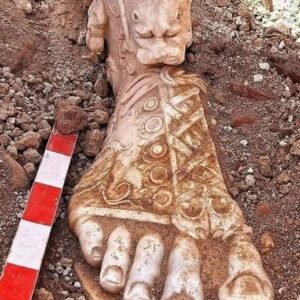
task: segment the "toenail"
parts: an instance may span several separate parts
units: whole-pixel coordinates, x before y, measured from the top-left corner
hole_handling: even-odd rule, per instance
[[[123,272],[121,268],[117,266],[109,266],[111,267],[107,267],[105,271],[103,276],[103,280],[107,282],[107,283],[118,284],[118,285],[122,283],[123,276]]]

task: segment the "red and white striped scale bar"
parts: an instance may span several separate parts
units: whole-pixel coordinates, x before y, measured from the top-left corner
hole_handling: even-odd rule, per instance
[[[32,299],[33,294],[41,265],[55,217],[65,180],[77,139],[77,134],[63,135],[53,128],[41,163],[30,193],[27,204],[20,222],[9,253],[0,281],[0,300],[28,300]]]

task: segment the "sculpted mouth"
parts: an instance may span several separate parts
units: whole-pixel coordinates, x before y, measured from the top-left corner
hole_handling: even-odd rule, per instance
[[[164,53],[159,54],[161,53],[157,50],[156,54],[149,50],[143,49],[139,49],[137,52],[137,58],[140,63],[148,65],[152,65],[164,63],[164,64],[173,65],[178,65],[182,63],[184,59],[184,56],[179,49],[175,49],[165,50]]]

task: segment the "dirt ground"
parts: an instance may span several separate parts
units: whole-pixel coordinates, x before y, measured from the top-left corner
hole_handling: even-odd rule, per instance
[[[277,300],[300,300],[300,204],[299,200],[300,178],[300,126],[300,45],[295,43],[292,37],[271,29],[263,29],[239,0],[194,0],[192,14],[193,20],[194,42],[188,50],[184,68],[203,77],[209,84],[208,110],[219,150],[219,156],[231,194],[241,207],[249,225],[253,227],[253,239],[262,256],[264,265],[274,286]],[[33,178],[43,153],[53,118],[54,104],[62,98],[70,98],[81,105],[89,116],[88,128],[82,130],[59,207],[58,216],[53,229],[37,288],[43,288],[52,293],[55,300],[66,299],[84,300],[84,294],[74,270],[74,263],[83,261],[76,238],[70,233],[67,223],[66,207],[73,187],[85,169],[91,164],[96,154],[87,150],[88,138],[91,130],[98,130],[103,136],[115,103],[110,93],[94,88],[95,81],[104,75],[104,60],[95,61],[83,58],[90,53],[77,37],[84,31],[85,17],[83,1],[67,0],[39,0],[33,3],[33,12],[28,15],[16,9],[11,0],[0,0],[0,147],[5,150],[24,167],[29,177]],[[13,182],[14,169],[7,165],[4,155],[0,152],[0,272],[3,267],[13,237],[26,202],[29,187],[24,183],[21,188]],[[39,134],[38,144],[21,147],[22,138],[27,132]],[[217,300],[217,287],[206,290],[206,300]],[[205,274],[215,274],[210,270],[204,269]],[[267,248],[265,240],[271,241],[271,246]],[[94,111],[102,111],[101,118]]]

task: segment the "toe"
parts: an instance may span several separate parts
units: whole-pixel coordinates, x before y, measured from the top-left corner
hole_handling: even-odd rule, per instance
[[[175,246],[170,254],[168,269],[168,273],[163,293],[162,300],[180,299],[199,300],[203,300],[203,292],[202,285],[200,277],[200,255],[199,251],[197,247],[192,239],[188,238],[179,237],[175,242]]]
[[[118,227],[113,231],[108,240],[107,248],[103,260],[100,276],[100,283],[102,287],[106,290],[111,293],[118,293],[123,289],[125,285],[125,281],[128,269],[130,258],[129,254],[131,245],[131,237],[129,233],[126,228],[122,227]]]
[[[78,236],[82,252],[86,260],[91,266],[95,267],[99,267],[101,263],[102,256],[103,236],[103,232],[101,227],[99,223],[93,220],[85,220],[78,223],[76,227],[76,232]]]
[[[160,236],[152,234],[143,237],[139,242],[136,249],[135,259],[134,260],[126,287],[124,295],[124,300],[150,300],[154,298],[151,295],[151,288],[153,285],[155,280],[160,274],[161,266],[164,255],[164,245],[160,237]]]
[[[236,299],[247,300],[273,300],[274,296],[272,286],[270,281],[262,265],[262,262],[259,253],[253,245],[248,237],[241,235],[234,238],[229,255],[229,261],[228,272],[229,276],[225,283],[219,288],[219,300],[232,300]]]

